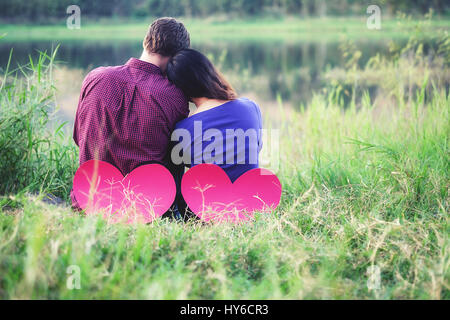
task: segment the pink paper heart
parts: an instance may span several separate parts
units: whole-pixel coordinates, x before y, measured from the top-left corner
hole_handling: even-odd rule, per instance
[[[73,190],[80,207],[85,210],[86,214],[96,214],[100,213],[111,222],[124,222],[128,223],[139,222],[147,223],[164,214],[172,205],[176,192],[175,182],[170,172],[164,166],[157,164],[151,164],[140,166],[124,177],[116,167],[104,161],[91,160],[82,164],[75,174],[73,182]]]
[[[212,164],[200,164],[189,169],[182,178],[181,189],[184,198],[190,209],[198,216],[206,221],[229,221],[234,222],[245,221],[251,219],[255,211],[266,212],[275,209],[279,204],[281,197],[282,187],[280,182],[276,175],[266,169],[259,168],[248,171],[241,176],[233,183],[231,181],[228,176],[219,166]]]

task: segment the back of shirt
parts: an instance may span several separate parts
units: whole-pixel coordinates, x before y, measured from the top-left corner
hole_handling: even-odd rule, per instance
[[[80,165],[88,160],[95,159],[105,161],[114,165],[125,175],[140,165],[152,162],[167,164],[166,160],[171,133],[174,129],[177,122],[187,117],[189,113],[188,101],[180,90],[173,85],[162,73],[158,66],[136,59],[132,58],[124,66],[106,67],[100,67],[90,72],[84,80],[79,101],[74,128],[74,140],[80,149]]]

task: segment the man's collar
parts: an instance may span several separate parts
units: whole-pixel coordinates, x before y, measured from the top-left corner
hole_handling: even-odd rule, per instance
[[[134,58],[130,58],[126,64],[127,65],[131,67],[145,71],[149,73],[157,73],[162,74],[162,70],[157,66],[151,63],[138,59]]]

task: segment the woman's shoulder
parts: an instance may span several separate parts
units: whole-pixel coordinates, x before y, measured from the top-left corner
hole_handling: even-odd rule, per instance
[[[240,97],[235,100],[234,101],[238,104],[242,106],[244,106],[250,109],[255,109],[259,110],[259,105],[254,101],[248,98],[244,97]]]
[[[259,105],[254,101],[250,99],[245,97],[242,97],[237,99],[242,108],[243,107],[245,107],[249,113],[254,113],[258,115],[260,118],[261,114],[261,113]]]
[[[240,97],[234,100],[235,101],[241,103],[247,104],[251,103],[249,104],[255,104],[257,103],[252,100],[246,97]]]

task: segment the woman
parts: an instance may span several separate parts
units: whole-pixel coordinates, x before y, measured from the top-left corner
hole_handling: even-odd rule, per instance
[[[197,107],[194,113],[187,118],[177,123],[172,139],[179,142],[179,136],[184,138],[172,151],[172,157],[179,155],[185,161],[172,161],[191,166],[202,163],[214,163],[222,168],[233,182],[246,171],[258,167],[258,155],[262,145],[261,136],[262,122],[260,109],[256,103],[246,98],[237,98],[236,92],[220,73],[215,68],[208,58],[198,51],[190,49],[180,50],[168,63],[167,70],[168,79],[184,92],[184,93]]]

